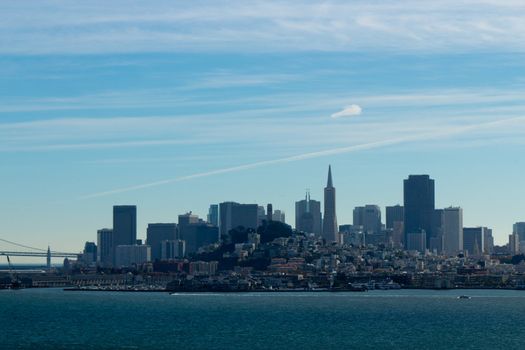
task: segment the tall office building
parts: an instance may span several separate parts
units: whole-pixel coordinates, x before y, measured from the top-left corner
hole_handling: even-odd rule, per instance
[[[443,232],[443,227],[444,209],[435,209],[432,216],[432,226],[431,224],[433,236],[429,240],[429,244],[428,249],[433,252],[439,253],[439,254],[443,253],[445,244]]]
[[[161,259],[161,241],[174,241],[177,237],[177,224],[173,223],[154,223],[148,224],[147,231],[147,243],[151,248],[151,260],[153,261]]]
[[[185,242],[185,250],[186,254],[192,254],[197,252],[199,248],[215,243],[219,242],[219,230],[217,226],[214,226],[202,221],[190,224],[186,226],[181,232],[180,239]]]
[[[211,224],[211,225],[218,226],[219,224],[219,207],[217,204],[214,204],[210,205],[207,217],[207,222]]]
[[[324,190],[324,206],[323,229],[323,238],[328,242],[335,242],[339,243],[339,237],[337,221],[336,212],[336,191],[333,185],[331,169],[331,166],[329,166],[328,173],[327,185]]]
[[[405,239],[408,233],[421,234],[424,232],[426,236],[426,246],[429,246],[430,237],[433,237],[432,226],[432,217],[435,207],[435,189],[434,180],[430,179],[429,175],[409,175],[408,179],[404,179],[404,219]]]
[[[260,204],[257,209],[257,227],[262,225],[265,220],[266,222],[267,218],[266,212],[264,206],[260,206]]]
[[[516,222],[513,226],[513,233],[517,235],[518,235],[519,242],[520,241],[525,241],[525,222]]]
[[[456,255],[463,250],[464,243],[463,238],[463,215],[462,208],[458,207],[451,207],[443,209],[442,220],[442,230],[444,246],[444,252],[448,255]]]
[[[241,204],[233,202],[224,202],[219,204],[219,215],[220,219],[219,221],[220,235],[227,235],[231,229],[241,226],[247,229],[257,229],[258,225],[258,204]]]
[[[272,217],[272,221],[278,221],[284,223],[285,223],[285,212],[281,210],[277,209],[273,211]]]
[[[269,222],[273,220],[273,205],[270,203],[267,204],[266,217],[267,215],[266,220]]]
[[[296,230],[307,233],[313,233],[320,236],[322,232],[322,222],[321,205],[320,201],[312,200],[309,193],[307,192],[305,199],[295,203],[295,224]]]
[[[373,234],[381,232],[382,227],[381,216],[381,211],[378,205],[366,205],[363,207],[355,207],[353,213],[353,219],[354,217],[353,226],[362,226],[365,233],[369,234]]]
[[[109,267],[113,265],[114,259],[113,236],[113,230],[105,228],[97,231],[97,264],[104,267]]]
[[[198,216],[194,214],[190,211],[190,212],[183,214],[179,215],[178,218],[178,233],[177,238],[183,239],[184,233],[185,230],[190,224],[194,224],[200,222],[200,220]]]
[[[119,206],[113,206],[113,240],[114,258],[116,258],[116,250],[117,246],[122,245],[132,245],[136,244],[137,234],[136,221],[137,223],[137,211],[136,206],[132,205],[123,205]]]
[[[492,233],[492,229],[485,227],[484,228],[484,252],[487,254],[493,254],[494,250],[494,239]]]
[[[484,253],[485,241],[484,243],[485,235],[485,227],[464,227],[463,230],[463,250],[472,256],[479,256]]]
[[[397,205],[393,206],[387,206],[386,209],[386,228],[389,229],[393,229],[395,225],[395,222],[403,222],[404,220],[404,207],[400,205]]]
[[[85,242],[84,251],[83,249],[82,258],[82,262],[86,265],[91,266],[96,264],[97,260],[97,245],[93,242]]]
[[[164,261],[165,260],[180,259],[184,257],[186,253],[185,246],[185,241],[178,239],[176,240],[165,240],[160,243],[161,258],[160,259]]]
[[[519,253],[521,249],[520,248],[521,243],[519,239],[519,235],[517,233],[513,233],[509,235],[509,241],[508,245],[509,249],[509,253],[512,255],[515,255]]]

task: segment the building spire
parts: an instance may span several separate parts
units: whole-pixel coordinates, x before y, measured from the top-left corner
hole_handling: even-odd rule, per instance
[[[331,165],[329,165],[328,176],[327,187],[329,188],[333,187],[332,177],[331,170]]]

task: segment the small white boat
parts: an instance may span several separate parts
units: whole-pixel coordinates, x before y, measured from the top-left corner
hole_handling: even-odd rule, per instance
[[[456,298],[458,299],[471,299],[471,297],[466,295],[461,295]]]

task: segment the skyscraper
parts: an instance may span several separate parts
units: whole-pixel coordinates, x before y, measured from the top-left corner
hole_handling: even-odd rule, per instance
[[[182,233],[180,238],[185,242],[185,250],[187,254],[192,254],[198,251],[199,248],[215,243],[219,241],[219,231],[218,227],[214,226],[202,221],[190,224],[185,227]]]
[[[328,242],[335,242],[339,243],[339,238],[337,221],[336,214],[336,192],[333,186],[332,176],[331,169],[330,165],[328,171],[328,176],[327,185],[324,190],[324,207],[323,230],[323,238]]]
[[[210,204],[209,211],[207,217],[207,222],[215,226],[218,226],[219,224],[219,206],[216,204],[212,204],[211,206]]]
[[[259,216],[258,213],[259,209],[257,204],[241,204],[234,202],[224,202],[219,204],[219,214],[220,220],[219,224],[220,230],[220,235],[227,235],[231,229],[241,226],[247,229],[257,229]]]
[[[484,243],[485,235],[485,227],[464,227],[463,230],[463,250],[467,252],[470,255],[474,256],[478,256],[483,255],[484,251],[485,241]]]
[[[426,246],[429,246],[430,237],[433,237],[432,226],[432,218],[435,207],[435,189],[434,180],[430,179],[429,175],[409,175],[409,178],[404,180],[404,217],[405,239],[409,233],[422,233],[424,230],[426,237]]]
[[[281,210],[277,209],[274,211],[273,212],[272,217],[272,221],[278,221],[284,223],[285,223],[285,212]]]
[[[378,205],[366,205],[359,207],[355,207],[353,213],[353,226],[362,226],[365,233],[369,234],[380,233],[382,224],[381,221],[381,211]]]
[[[389,229],[393,229],[394,227],[395,222],[403,222],[404,220],[404,207],[400,205],[397,205],[393,206],[387,206],[386,209],[386,228]]]
[[[105,228],[97,231],[97,264],[101,266],[108,267],[113,265],[114,258],[113,237],[113,230]]]
[[[321,205],[320,201],[312,200],[309,193],[307,193],[305,199],[295,202],[295,224],[296,230],[308,233],[313,233],[320,236],[322,232],[322,222]]]
[[[178,234],[177,238],[184,239],[185,233],[186,228],[192,224],[199,223],[200,221],[199,217],[191,212],[187,212],[189,213],[179,215],[178,218]]]
[[[154,223],[148,224],[147,231],[147,243],[151,248],[151,260],[153,261],[161,259],[161,242],[166,241],[174,241],[177,237],[177,224],[173,223]]]
[[[515,222],[517,223],[513,224],[513,233],[517,235],[518,235],[519,242],[520,241],[525,241],[525,222]]]
[[[444,246],[444,252],[448,255],[455,255],[462,251],[464,246],[463,237],[463,215],[462,208],[458,207],[451,207],[443,209],[442,214],[442,230]]]
[[[116,248],[120,245],[135,245],[137,236],[136,221],[137,223],[137,211],[136,206],[132,205],[113,206],[113,242],[114,260],[116,257]]]

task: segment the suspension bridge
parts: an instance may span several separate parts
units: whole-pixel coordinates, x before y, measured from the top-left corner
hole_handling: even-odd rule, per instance
[[[11,250],[15,248],[11,248],[8,250],[4,250],[0,249],[0,255],[4,255],[10,257],[39,257],[46,258],[47,267],[50,268],[51,266],[51,258],[76,258],[80,253],[76,253],[53,251],[48,245],[47,249],[33,247],[19,243],[0,238],[0,242],[7,244],[11,247],[15,247],[18,249],[23,248],[24,250]]]

